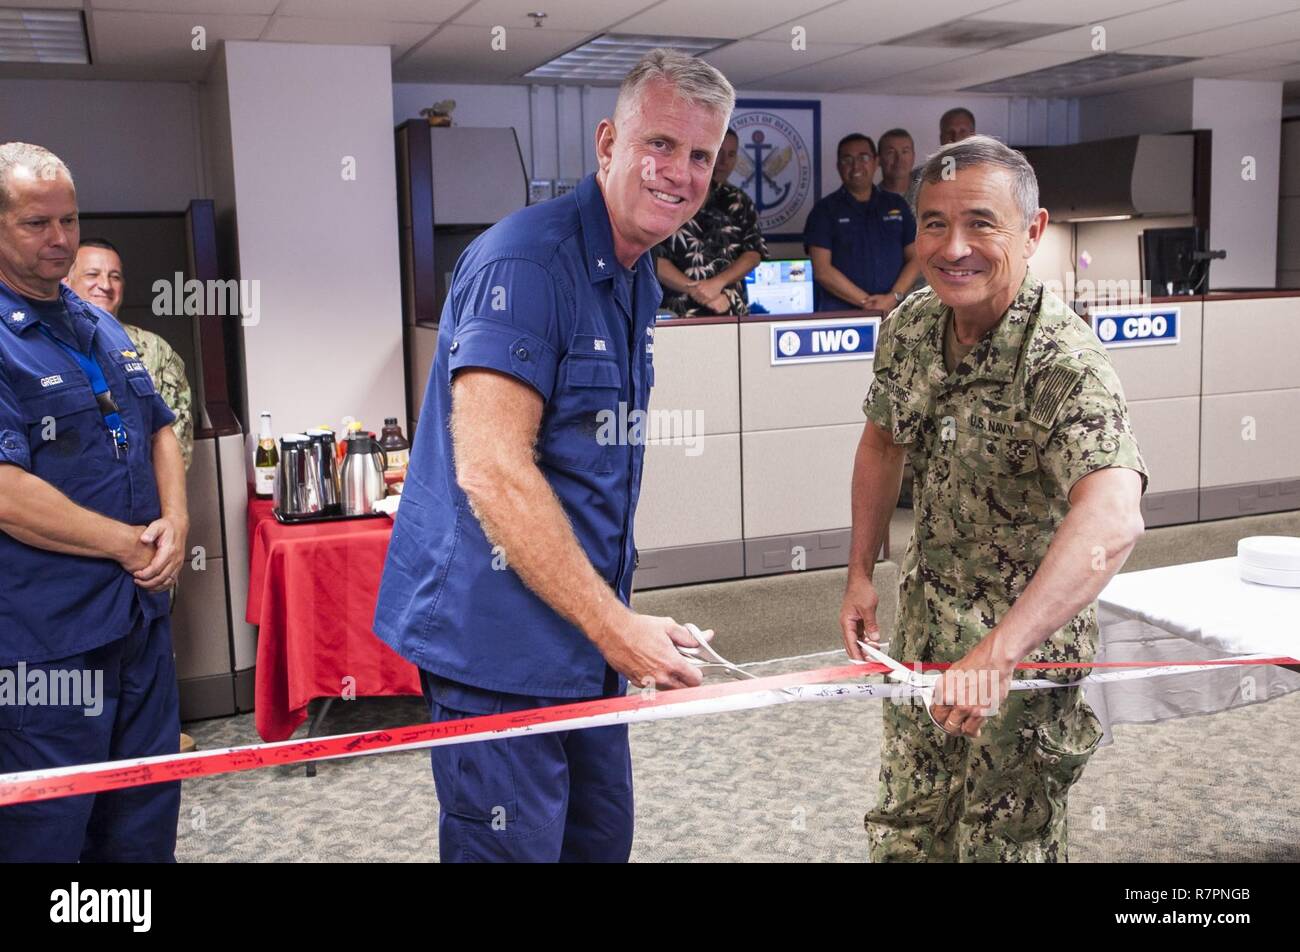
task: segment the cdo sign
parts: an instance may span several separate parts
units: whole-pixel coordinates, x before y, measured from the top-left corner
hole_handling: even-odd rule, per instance
[[[1180,309],[1176,307],[1137,307],[1133,308],[1099,308],[1090,313],[1090,319],[1094,331],[1106,347],[1115,347],[1170,344],[1178,344],[1180,337]]]
[[[870,359],[874,356],[880,317],[843,320],[830,319],[803,321],[785,324],[775,323],[771,325],[771,366],[804,363]]]

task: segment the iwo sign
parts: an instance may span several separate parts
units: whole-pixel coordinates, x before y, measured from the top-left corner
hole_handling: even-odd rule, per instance
[[[772,323],[771,328],[771,366],[812,362],[872,359],[874,355],[880,317],[841,320],[825,319],[785,323]]]
[[[1104,307],[1094,309],[1090,314],[1090,320],[1095,333],[1105,346],[1112,347],[1171,344],[1180,343],[1180,307],[1156,306],[1134,307]]]

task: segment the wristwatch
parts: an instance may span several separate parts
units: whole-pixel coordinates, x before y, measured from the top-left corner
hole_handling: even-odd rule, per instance
[[[897,304],[898,303],[902,303],[905,299],[907,295],[902,292],[894,292],[893,296]]]

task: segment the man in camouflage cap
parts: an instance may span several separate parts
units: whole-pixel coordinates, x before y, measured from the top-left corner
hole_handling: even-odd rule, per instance
[[[122,323],[159,394],[176,418],[172,426],[180,444],[186,470],[191,465],[193,446],[193,422],[190,386],[186,377],[184,361],[161,336],[134,325]],[[74,265],[65,281],[82,299],[107,311],[116,318],[122,306],[124,293],[124,275],[122,261],[116,248],[105,239],[89,238],[80,243]]]
[[[1119,381],[1090,327],[1027,271],[1047,223],[1032,169],[1021,155],[989,137],[977,136],[944,147],[926,162],[916,198],[917,253],[929,286],[910,295],[882,324],[853,477],[853,545],[841,621],[846,651],[861,660],[858,639],[879,642],[872,568],[897,500],[905,455],[913,466],[916,528],[901,566],[897,631],[889,653],[903,661],[954,662],[935,687],[933,705],[885,704],[879,799],[866,820],[873,860],[1066,861],[1066,796],[1101,738],[1100,725],[1078,688],[1008,693],[1015,666],[1022,661],[1079,663],[1046,675],[1064,682],[1084,675],[1097,647],[1096,596],[1125,560],[1144,529],[1138,506],[1147,478]]]

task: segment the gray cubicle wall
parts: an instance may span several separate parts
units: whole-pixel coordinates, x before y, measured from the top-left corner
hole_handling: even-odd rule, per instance
[[[798,320],[787,317],[743,322],[739,327],[742,478],[746,576],[846,565],[848,561],[851,521],[850,488],[854,455],[865,423],[860,406],[873,378],[871,359],[772,365],[772,324],[786,325]]]
[[[1300,296],[1275,295],[1207,297],[1204,306],[1204,352],[1202,376],[1200,518],[1206,520],[1250,514],[1300,509]]]
[[[655,383],[648,410],[657,421],[657,437],[648,439],[635,531],[638,554],[636,588],[642,589],[744,576],[741,492],[740,406],[737,325],[735,320],[659,324],[655,329]]]
[[[1128,405],[1133,428],[1149,472],[1149,483],[1141,507],[1147,527],[1195,522],[1198,518],[1199,486],[1200,399],[1202,343],[1202,305],[1200,297],[1174,301],[1159,298],[1152,308],[1177,308],[1179,333],[1177,342],[1108,348],[1109,357],[1120,379]]]

